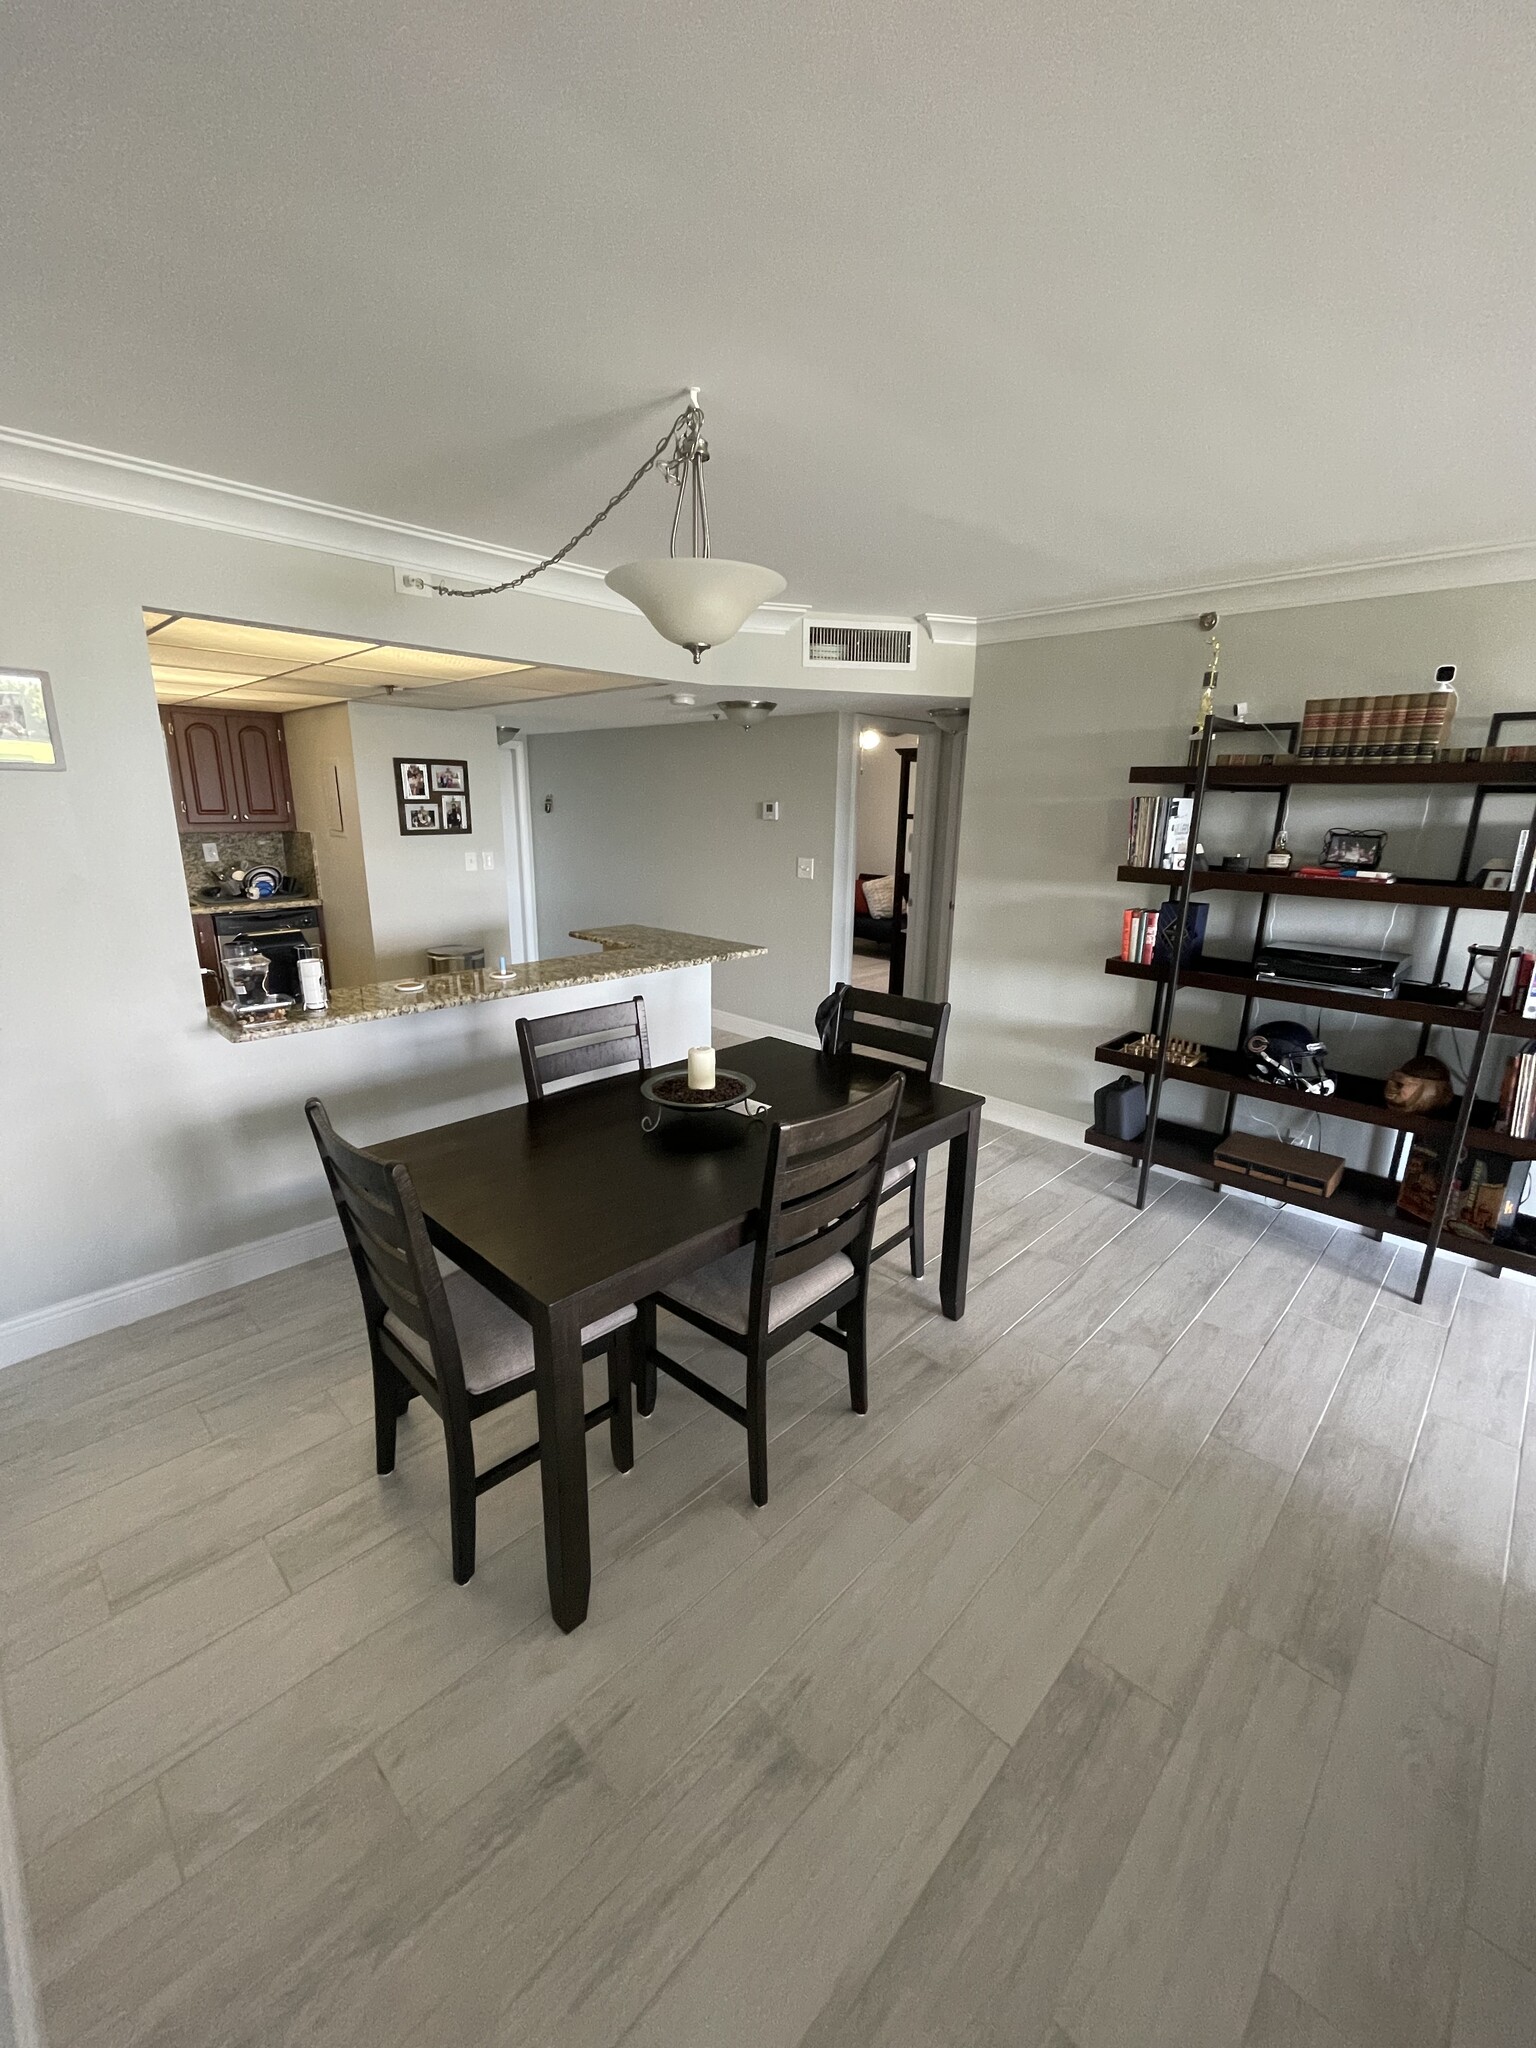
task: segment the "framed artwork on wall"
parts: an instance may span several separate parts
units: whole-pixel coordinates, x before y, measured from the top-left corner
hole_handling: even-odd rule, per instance
[[[0,768],[63,770],[64,762],[50,680],[46,672],[0,668]]]
[[[400,829],[402,835],[467,834],[472,830],[467,761],[418,759],[395,757],[394,762]]]

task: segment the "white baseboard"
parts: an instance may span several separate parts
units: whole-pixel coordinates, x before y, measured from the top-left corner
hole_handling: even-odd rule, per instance
[[[114,1329],[341,1249],[343,1241],[339,1220],[333,1216],[86,1294],[0,1323],[0,1366],[6,1366]]]
[[[819,1040],[815,1032],[806,1032],[716,1009],[712,1013],[712,1027],[744,1038],[775,1037],[813,1049],[818,1048]]]
[[[1090,1150],[1083,1137],[1083,1126],[1070,1119],[990,1095],[985,1098],[984,1116],[1010,1128],[1068,1145],[1080,1151]]]

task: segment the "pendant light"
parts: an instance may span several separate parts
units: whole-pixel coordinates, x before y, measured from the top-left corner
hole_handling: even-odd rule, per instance
[[[696,389],[680,419],[664,474],[677,488],[668,557],[645,559],[623,565],[606,575],[608,586],[637,606],[662,637],[691,651],[696,665],[706,649],[732,638],[759,605],[784,591],[785,578],[761,565],[712,557],[703,465],[710,459]],[[691,552],[684,557],[676,552],[685,499],[689,504]]]
[[[439,584],[431,586],[443,596],[482,596],[513,590],[562,560],[600,525],[651,470],[659,466],[677,491],[667,557],[637,560],[610,571],[604,580],[610,588],[636,606],[662,637],[690,651],[697,665],[704,651],[733,637],[754,610],[786,589],[784,577],[757,564],[712,557],[703,468],[709,457],[697,387],[690,389],[689,402],[643,464],[601,511],[560,549],[515,578],[484,588],[466,589]],[[686,556],[676,553],[684,500],[689,502],[691,550]]]

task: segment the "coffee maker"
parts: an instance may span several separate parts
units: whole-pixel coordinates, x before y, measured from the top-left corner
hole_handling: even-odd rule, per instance
[[[238,939],[221,948],[220,960],[226,991],[222,1006],[229,1014],[239,1017],[273,1013],[292,1006],[294,997],[284,994],[273,995],[266,981],[271,962],[249,939]]]

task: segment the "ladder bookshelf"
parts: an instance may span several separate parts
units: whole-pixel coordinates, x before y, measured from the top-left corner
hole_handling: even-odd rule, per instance
[[[1478,1098],[1494,1039],[1536,1040],[1536,1023],[1498,1008],[1522,917],[1536,909],[1536,762],[1495,760],[1401,763],[1320,763],[1277,754],[1273,763],[1224,765],[1212,752],[1220,734],[1269,730],[1211,716],[1199,727],[1189,763],[1131,768],[1129,781],[1178,789],[1191,799],[1187,864],[1182,870],[1119,866],[1120,881],[1164,887],[1177,910],[1171,944],[1155,965],[1108,959],[1106,972],[1152,983],[1155,1058],[1128,1051],[1125,1037],[1097,1047],[1098,1062],[1146,1077],[1147,1123],[1143,1137],[1128,1142],[1088,1128],[1086,1142],[1138,1160],[1137,1207],[1144,1206],[1153,1165],[1209,1182],[1253,1187],[1249,1179],[1223,1175],[1213,1153],[1231,1131],[1237,1100],[1248,1097],[1398,1132],[1390,1175],[1348,1169],[1332,1196],[1293,1188],[1272,1197],[1424,1245],[1414,1298],[1422,1301],[1444,1233],[1455,1174],[1469,1140],[1480,1149],[1536,1161],[1536,1136],[1520,1139],[1492,1130],[1493,1105]],[[1320,880],[1264,871],[1210,870],[1194,866],[1206,796],[1210,791],[1263,793],[1276,799],[1271,838],[1286,824],[1294,789],[1386,785],[1472,790],[1472,800],[1456,874],[1448,879],[1417,877],[1382,883]],[[1335,1095],[1315,1099],[1256,1078],[1246,1070],[1243,1052],[1260,999],[1377,1016],[1419,1025],[1417,1051],[1422,1054],[1435,1028],[1470,1034],[1464,1092],[1446,1111],[1431,1115],[1409,1113],[1386,1104],[1379,1078],[1333,1071]],[[1273,905],[1288,898],[1434,907],[1445,912],[1432,979],[1426,984],[1402,983],[1394,996],[1258,977],[1253,958],[1269,938]],[[1207,1048],[1204,1064],[1170,1070],[1166,1050],[1178,993],[1185,987],[1241,996],[1241,1019],[1232,1050]],[[1519,870],[1506,892],[1471,885],[1473,851],[1487,796],[1523,793],[1534,800]],[[1258,913],[1251,952],[1182,961],[1191,899],[1215,891],[1253,897]],[[1444,983],[1457,915],[1466,909],[1504,914],[1485,997],[1472,1003]],[[1446,1141],[1445,1166],[1433,1215],[1427,1223],[1397,1210],[1399,1176],[1406,1145],[1414,1136]],[[1222,1128],[1216,1132],[1162,1116],[1163,1092],[1170,1079],[1226,1095]],[[1506,1244],[1459,1238],[1453,1247],[1487,1264],[1536,1275],[1536,1232]],[[1488,744],[1509,724],[1536,718],[1536,713],[1509,712],[1494,717]]]

